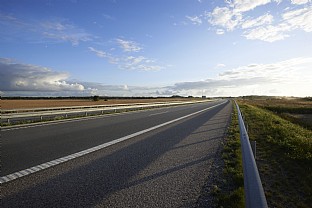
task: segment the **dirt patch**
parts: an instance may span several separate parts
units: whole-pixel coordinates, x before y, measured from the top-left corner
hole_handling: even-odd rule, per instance
[[[161,102],[184,101],[191,101],[196,99],[178,99],[164,98],[162,99],[113,99],[105,101],[105,100],[96,101],[83,99],[49,99],[27,100],[1,100],[1,109],[4,110],[14,109],[31,108],[40,108],[53,107],[76,106],[81,106],[104,105],[121,104],[138,103],[142,103]]]
[[[297,119],[299,119],[310,124],[311,126],[312,124],[312,114],[288,114],[288,115],[293,117]]]

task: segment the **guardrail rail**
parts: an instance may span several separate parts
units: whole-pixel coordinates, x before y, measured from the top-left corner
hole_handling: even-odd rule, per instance
[[[166,102],[144,103],[123,104],[107,105],[81,106],[62,107],[44,108],[22,109],[1,110],[1,123],[5,122],[8,124],[12,124],[24,121],[42,121],[48,119],[52,119],[52,120],[58,116],[62,116],[65,118],[82,116],[95,115],[99,115],[107,113],[119,112],[126,111],[146,109],[172,106],[190,104],[196,103],[214,101],[212,100],[202,100],[200,101],[190,101],[184,102],[186,101]]]
[[[249,140],[249,136],[248,136],[244,122],[238,105],[236,101],[235,102],[238,113],[238,117],[240,133],[240,138],[242,151],[243,165],[244,182],[245,202],[245,207],[250,208],[266,208],[268,207],[264,192],[261,181],[256,163]]]

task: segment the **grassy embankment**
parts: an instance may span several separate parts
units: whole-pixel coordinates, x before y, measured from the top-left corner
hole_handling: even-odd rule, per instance
[[[223,175],[223,180],[218,183],[215,187],[214,193],[217,199],[218,207],[239,208],[244,207],[244,184],[243,177],[242,158],[239,131],[237,112],[235,105],[233,103],[233,107],[231,124],[229,125],[227,135],[224,141],[224,146],[222,154],[222,159],[224,164]]]
[[[266,101],[242,100],[239,104],[249,128],[249,136],[251,140],[257,140],[257,164],[269,207],[311,207],[312,201],[312,131],[306,128],[306,123],[302,126],[297,124],[301,122],[290,122],[283,114],[287,109],[287,112],[303,113],[308,111],[312,108],[310,104],[304,105],[297,103],[291,102],[287,104],[285,100],[273,102]]]
[[[298,124],[303,127],[312,130],[312,98],[305,98],[289,99],[283,98],[285,99],[277,99],[267,98],[265,99],[253,99],[245,100],[247,103],[273,112],[283,118],[290,121],[290,122]]]

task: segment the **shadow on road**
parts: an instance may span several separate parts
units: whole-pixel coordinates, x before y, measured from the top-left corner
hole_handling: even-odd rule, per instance
[[[49,180],[15,194],[2,199],[2,207],[93,207],[107,198],[112,194],[119,191],[145,182],[196,164],[211,159],[211,155],[183,164],[146,176],[138,180],[132,181],[132,178],[147,167],[161,156],[172,149],[183,148],[195,144],[188,144],[176,147],[183,139],[192,134],[200,127],[212,118],[228,104],[227,103],[195,116],[177,124],[173,124],[172,127],[151,135],[134,143],[127,141],[130,145],[116,151],[104,157],[99,158],[85,165],[79,167],[57,176]],[[207,142],[206,139],[196,144]],[[218,118],[210,121],[220,120],[223,118]],[[221,138],[219,137],[211,138],[211,140]],[[109,151],[105,149],[99,151]]]

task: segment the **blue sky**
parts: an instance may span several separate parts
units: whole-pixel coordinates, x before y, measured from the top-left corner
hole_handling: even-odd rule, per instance
[[[111,96],[170,96],[174,95],[211,96],[270,95],[293,96],[312,96],[312,0],[228,0],[224,1],[200,0],[51,0],[1,0],[0,9],[1,43],[0,58],[0,93],[4,96],[72,96],[106,95]]]

